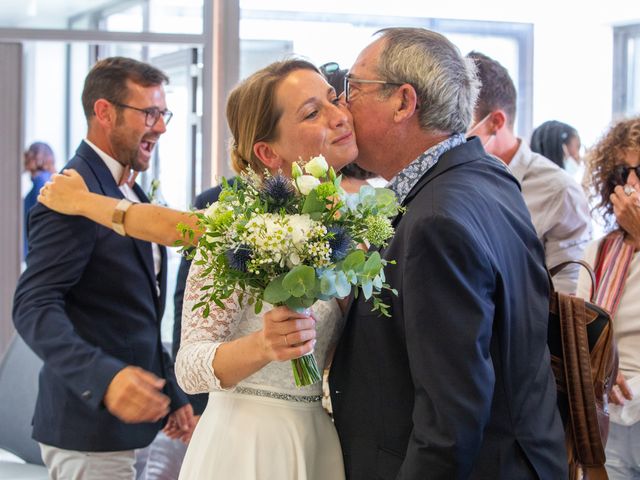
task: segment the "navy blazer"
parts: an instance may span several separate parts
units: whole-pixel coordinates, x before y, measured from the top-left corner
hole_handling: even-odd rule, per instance
[[[164,422],[133,424],[126,424],[108,412],[102,401],[109,384],[118,371],[128,365],[135,365],[166,379],[165,393],[171,397],[173,411],[186,403],[186,398],[177,385],[170,357],[162,347],[160,328],[165,299],[167,263],[166,249],[162,246],[162,267],[158,280],[155,276],[151,244],[120,235],[83,217],[61,215],[39,204],[32,210],[29,221],[29,249],[26,269],[20,278],[14,297],[13,317],[16,328],[25,341],[44,362],[39,379],[39,390],[33,421],[33,438],[39,442],[65,449],[91,451],[129,450],[146,446],[152,441]],[[107,166],[92,148],[83,141],[65,168],[75,168],[83,178],[90,191],[116,198],[124,198]],[[149,202],[143,191],[136,184],[133,189],[141,201]]]
[[[391,307],[391,319],[371,312],[371,303],[364,303],[362,295],[353,303],[331,368],[330,383],[334,414],[349,479],[558,479],[567,478],[564,434],[557,408],[555,385],[546,342],[549,286],[544,265],[544,253],[533,227],[518,184],[500,161],[486,154],[477,138],[446,152],[420,180],[405,199],[406,213],[395,220],[396,232],[382,256],[398,261],[384,270],[389,284],[398,290],[398,296],[387,295],[383,297]]]

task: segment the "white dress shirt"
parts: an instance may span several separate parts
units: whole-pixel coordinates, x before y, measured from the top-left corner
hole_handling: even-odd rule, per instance
[[[532,217],[532,221],[538,237],[544,246],[547,267],[550,268],[566,260],[578,260],[582,258],[584,249],[591,239],[592,234],[590,213],[586,197],[579,184],[565,171],[543,156],[533,152],[525,142],[520,139],[520,146],[508,167],[521,185],[523,197]],[[554,277],[554,285],[559,292],[575,294],[579,270],[579,266],[569,266]]]

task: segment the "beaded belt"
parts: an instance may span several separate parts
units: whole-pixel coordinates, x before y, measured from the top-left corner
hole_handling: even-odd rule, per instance
[[[248,387],[237,386],[234,391],[238,393],[270,398],[288,401],[307,403],[312,403],[322,401],[322,395],[295,395],[270,391],[266,390],[256,389]]]

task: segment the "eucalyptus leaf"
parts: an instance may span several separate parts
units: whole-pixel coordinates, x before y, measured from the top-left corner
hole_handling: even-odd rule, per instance
[[[279,304],[284,302],[291,297],[291,293],[283,286],[283,281],[287,274],[283,274],[273,279],[267,286],[264,292],[264,301],[265,301],[271,304]]]
[[[349,295],[351,291],[351,285],[344,272],[340,271],[336,274],[335,288],[336,288],[337,295],[339,298],[343,298]]]
[[[362,284],[362,290],[366,300],[368,300],[371,296],[373,292],[373,282],[369,281]]]
[[[282,287],[294,297],[301,297],[314,289],[316,281],[315,270],[313,267],[306,265],[298,265],[285,275],[282,281]]]
[[[325,271],[320,279],[320,292],[324,295],[330,296],[336,293],[336,273],[333,271]]]
[[[365,263],[364,267],[364,271],[365,275],[372,277],[372,276],[377,275],[382,268],[381,257],[378,251],[374,251],[369,257]]]
[[[359,249],[357,249],[348,254],[343,261],[343,270],[351,270],[360,271],[364,264],[366,257],[365,252]]]
[[[326,208],[326,202],[322,199],[320,199],[316,191],[317,190],[312,190],[306,197],[302,210],[302,213],[310,213],[308,214],[317,213],[322,213]]]
[[[305,309],[310,307],[314,304],[316,300],[315,298],[303,296],[304,297],[290,297],[285,303],[285,305],[293,310]]]

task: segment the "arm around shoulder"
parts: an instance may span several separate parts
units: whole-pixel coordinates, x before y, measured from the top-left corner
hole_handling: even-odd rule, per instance
[[[54,175],[48,184],[41,190],[37,200],[54,211],[67,215],[77,215],[85,217],[101,225],[111,229],[114,225],[114,215],[119,199],[98,194],[89,191],[81,175],[72,169],[67,169],[61,174]],[[196,231],[196,240],[200,233],[197,227],[197,217],[188,212],[182,212],[158,205],[143,203],[137,203],[130,206],[124,215],[124,231],[131,237],[164,245],[173,246],[177,240],[182,240],[182,236],[177,229],[179,223],[186,224]]]

